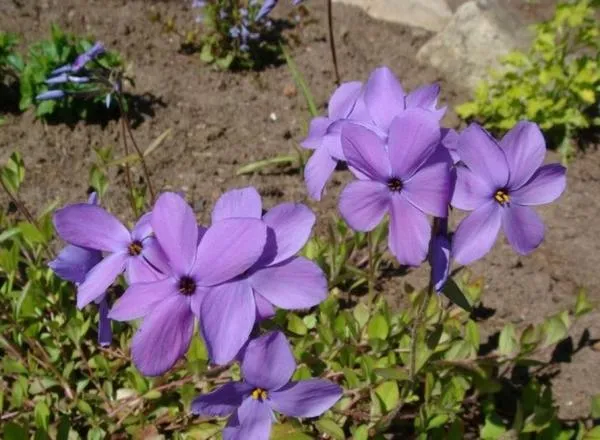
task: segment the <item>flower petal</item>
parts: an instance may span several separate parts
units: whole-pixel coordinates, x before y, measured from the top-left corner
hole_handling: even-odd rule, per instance
[[[258,260],[262,254],[266,243],[267,227],[262,220],[248,218],[244,219],[234,218],[217,221],[208,229],[199,245],[193,272],[197,277],[199,284],[203,286],[211,286],[228,281],[242,274]]]
[[[321,147],[315,150],[307,162],[304,171],[304,178],[308,193],[311,198],[318,201],[321,199],[325,185],[336,168],[337,161],[332,158],[326,148]]]
[[[304,148],[309,149],[316,149],[320,147],[327,130],[332,121],[328,118],[324,117],[316,117],[311,120],[309,129],[307,137],[302,141],[300,145]]]
[[[458,151],[458,143],[459,135],[455,130],[451,129],[441,128],[441,136],[442,136],[440,141],[442,146],[446,148],[449,152],[451,156],[454,165],[460,161],[460,157]]]
[[[356,102],[360,95],[362,87],[362,83],[358,81],[342,83],[336,90],[330,99],[328,105],[328,114],[330,119],[334,120],[347,118],[353,109]]]
[[[255,291],[256,316],[256,320],[257,322],[268,319],[272,318],[276,313],[274,308],[272,304],[268,301],[261,295]]]
[[[131,236],[134,240],[142,241],[153,233],[151,220],[152,218],[152,213],[148,212],[140,217],[140,218],[135,225],[132,231]]]
[[[223,440],[269,440],[273,421],[273,413],[269,406],[264,402],[250,398],[246,398],[240,407],[230,418],[227,425],[222,431]]]
[[[403,112],[391,122],[388,144],[389,157],[393,177],[409,179],[419,168],[435,151],[440,142],[441,134],[439,123],[430,113],[422,109],[411,109]]]
[[[370,115],[375,123],[382,129],[388,130],[393,118],[405,109],[405,95],[404,90],[392,71],[386,66],[374,69],[365,85],[364,96],[364,100]]]
[[[248,397],[252,390],[251,386],[242,382],[229,382],[210,393],[198,396],[191,402],[191,412],[196,415],[202,416],[219,417],[223,417],[232,414],[242,403],[245,398]]]
[[[118,321],[128,321],[138,319],[147,315],[152,312],[155,307],[159,305],[166,299],[172,296],[179,296],[176,280],[172,278],[167,278],[162,280],[154,282],[140,283],[130,285],[123,295],[119,298],[113,306],[109,315],[110,319]]]
[[[459,137],[458,144],[461,159],[467,166],[472,171],[481,179],[487,181],[494,190],[503,188],[508,184],[509,172],[508,164],[505,154],[498,144],[488,132],[478,125],[473,123],[462,132]]]
[[[57,233],[61,238],[69,243],[82,247],[110,252],[115,252],[126,249],[130,241],[130,233],[121,223],[118,219],[99,206],[84,203],[71,205],[56,211],[54,215],[54,223]]]
[[[243,354],[241,365],[242,373],[245,381],[255,387],[269,391],[279,389],[288,383],[293,374],[296,367],[296,363],[289,343],[283,333],[279,331],[272,331],[248,342]]]
[[[301,250],[308,240],[316,220],[314,213],[305,205],[297,203],[282,203],[272,208],[263,216],[263,220],[274,232],[277,251],[277,255],[271,264],[276,264],[291,257]]]
[[[177,295],[166,299],[156,306],[144,319],[139,329],[134,336],[132,342],[132,356],[134,364],[145,376],[157,376],[161,375],[171,368],[187,351],[193,334],[194,326],[194,316],[190,309],[189,300],[181,295]]]
[[[118,252],[108,256],[94,267],[88,274],[84,282],[78,286],[77,299],[77,307],[81,309],[91,302],[95,300],[106,292],[119,275],[125,268],[128,256],[125,252]]]
[[[487,180],[483,179],[466,167],[458,164],[455,169],[456,177],[451,203],[452,206],[459,209],[470,211],[475,209],[492,200],[495,189]]]
[[[390,228],[388,240],[390,250],[399,262],[399,263],[412,266],[418,266],[424,261],[427,255],[431,233],[431,227],[428,221],[427,216],[416,208],[401,195],[396,195],[392,197],[390,205]]]
[[[277,307],[285,309],[301,309],[313,307],[326,299],[328,291],[326,278],[322,270],[314,262],[302,257],[296,257],[276,265],[261,269],[252,274],[249,281],[255,291]]]
[[[544,237],[544,224],[536,212],[530,207],[512,204],[511,206],[503,210],[502,222],[504,232],[509,242],[515,251],[522,255],[527,255],[540,245]]]
[[[197,246],[198,227],[196,221],[193,211],[189,205],[179,194],[173,193],[163,193],[158,199],[152,212],[152,226],[159,243],[164,252],[167,256],[174,270],[180,275],[187,274],[194,262]]]
[[[372,131],[358,124],[349,123],[344,125],[342,129],[341,140],[344,155],[349,166],[356,169],[361,173],[369,177],[370,179],[386,181],[390,174],[390,164],[384,141]]]
[[[245,187],[247,188],[236,189],[225,192],[217,201],[212,212],[212,223],[227,218],[255,218],[260,219],[262,215],[262,204],[260,195],[254,187]]]
[[[436,292],[440,292],[443,288],[449,276],[450,264],[450,251],[451,247],[448,238],[444,235],[438,234],[433,237],[432,240],[430,252],[431,268],[433,281]]]
[[[146,238],[143,242],[142,257],[158,272],[165,275],[171,273],[172,271],[169,265],[169,261],[158,241],[154,236]]]
[[[566,186],[566,168],[558,164],[549,164],[538,169],[527,183],[517,190],[510,193],[511,200],[520,205],[537,205],[549,203],[557,199],[562,193]]]
[[[65,280],[77,283],[83,283],[87,274],[92,268],[102,260],[102,256],[101,252],[72,245],[68,245],[59,253],[58,257],[47,265],[53,270],[56,275]]]
[[[128,259],[125,271],[125,277],[128,284],[152,282],[164,277],[165,276],[156,271],[142,256],[128,257]]]
[[[501,225],[502,217],[502,208],[499,204],[492,200],[481,206],[474,211],[460,223],[453,237],[452,252],[453,258],[459,263],[465,265],[469,264],[476,260],[481,258],[490,251],[497,237]]]
[[[427,214],[438,217],[446,217],[448,214],[448,206],[450,202],[451,190],[451,178],[449,158],[449,154],[444,150],[440,150],[440,154],[435,153],[411,178],[405,181],[402,191],[403,195],[411,204]]]
[[[529,180],[535,172],[543,163],[546,151],[546,146],[544,138],[539,128],[536,124],[525,121],[521,121],[514,126],[503,138],[499,143],[505,154],[509,170],[509,180],[508,185],[512,188],[519,188]]]
[[[215,364],[221,365],[230,362],[237,354],[249,337],[256,319],[256,307],[252,290],[247,280],[241,280],[220,285],[211,289],[203,299],[200,311],[201,315],[201,329],[210,357]]]
[[[319,379],[312,379],[295,382],[290,382],[282,388],[276,391],[269,393],[269,399],[272,408],[276,411],[290,417],[318,417],[333,406],[342,396],[343,392],[340,386],[327,380]]]
[[[105,347],[110,345],[112,341],[112,332],[110,319],[108,317],[109,308],[107,299],[105,295],[102,299],[99,304],[99,311],[98,334],[98,342],[101,346]]]
[[[432,112],[436,111],[437,102],[440,92],[440,88],[439,84],[431,84],[429,85],[423,85],[412,91],[405,97],[406,109],[415,108],[420,108]]]
[[[382,221],[384,216],[388,210],[391,196],[388,187],[384,184],[379,182],[358,180],[350,183],[345,187],[340,196],[339,209],[342,216],[351,228],[357,231],[369,231],[373,229]]]

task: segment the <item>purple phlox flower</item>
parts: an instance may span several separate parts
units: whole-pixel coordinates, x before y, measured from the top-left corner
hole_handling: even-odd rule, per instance
[[[441,128],[441,145],[448,150],[454,164],[456,164],[460,161],[460,157],[458,151],[458,142],[459,136],[457,132],[453,129]]]
[[[96,42],[93,46],[82,54],[78,56],[72,64],[71,72],[76,73],[85,67],[86,64],[95,59],[104,53],[105,49],[104,45],[100,42]]]
[[[356,231],[371,231],[382,221],[387,212],[390,217],[390,227],[388,242],[390,250],[401,264],[417,266],[426,258],[431,236],[431,228],[427,216],[446,217],[451,191],[450,157],[446,150],[439,147],[440,135],[439,122],[431,113],[421,109],[408,109],[392,121],[387,144],[373,132],[362,126],[354,124],[346,124],[342,131],[342,144],[349,167],[358,179],[347,185],[340,195],[339,209],[346,222]]]
[[[423,86],[406,95],[401,85],[389,67],[381,67],[374,70],[365,84],[358,82],[351,82],[343,84],[336,90],[330,100],[328,117],[318,117],[311,120],[308,136],[302,143],[302,147],[316,150],[307,163],[305,169],[305,180],[309,194],[313,199],[320,200],[325,184],[335,169],[337,162],[345,160],[340,140],[342,128],[345,123],[352,122],[365,126],[379,135],[385,142],[393,119],[408,109],[417,108],[427,110],[439,121],[447,109],[436,109],[440,89],[436,84]]]
[[[59,254],[57,258],[52,261],[48,264],[55,274],[61,278],[79,285],[85,281],[86,276],[102,259],[102,252],[92,249],[71,245],[67,245]],[[112,333],[109,319],[108,318],[108,306],[106,294],[99,296],[96,302],[99,306],[99,319],[98,342],[104,346],[109,345],[112,339]],[[90,194],[88,203],[94,205],[98,205],[98,198],[96,192]]]
[[[49,90],[37,95],[35,99],[38,101],[52,100],[61,99],[67,96],[67,92],[66,92],[62,90]]]
[[[246,26],[242,25],[241,30],[241,40],[243,44],[246,44],[250,34],[250,32]]]
[[[85,280],[78,286],[77,307],[82,308],[91,302],[99,299],[121,273],[125,271],[125,276],[128,283],[144,282],[161,278],[161,272],[164,268],[166,260],[152,232],[149,214],[142,216],[130,233],[124,225],[115,217],[99,206],[86,204],[74,204],[56,211],[54,218],[55,229],[60,237],[67,242],[74,245],[104,252],[106,257],[86,274]]]
[[[449,276],[450,268],[450,251],[451,247],[448,235],[448,218],[438,218],[435,223],[436,227],[431,240],[429,260],[431,265],[433,284],[436,292],[440,292],[443,288]]]
[[[296,365],[289,343],[281,332],[271,332],[249,342],[242,356],[241,367],[243,382],[229,382],[210,393],[197,397],[191,404],[192,413],[202,416],[221,417],[231,415],[223,432],[223,440],[245,439],[250,440],[269,440],[275,411],[290,417],[318,417],[333,406],[342,397],[342,389],[335,383],[322,379],[313,379],[301,381],[291,381]]]
[[[303,257],[295,256],[307,242],[316,219],[311,210],[302,204],[282,203],[272,208],[263,215],[261,199],[256,189],[249,187],[225,192],[215,204],[212,215],[213,225],[226,219],[241,218],[261,220],[267,227],[267,240],[260,259],[240,277],[212,289],[205,295],[200,312],[201,329],[211,358],[216,364],[223,364],[232,360],[246,341],[256,321],[274,315],[273,305],[285,309],[307,309],[325,300],[327,293],[327,283],[324,273],[315,263]]]
[[[473,212],[460,223],[453,238],[452,254],[454,259],[461,264],[468,264],[484,256],[492,248],[501,226],[514,251],[525,256],[540,245],[544,237],[544,226],[540,218],[531,207],[552,202],[560,196],[566,187],[566,169],[558,164],[543,165],[546,149],[543,135],[536,124],[522,121],[509,131],[499,143],[489,133],[476,124],[472,124],[461,133],[458,143],[461,161],[465,165],[456,167],[457,176],[452,202],[453,207]]]
[[[109,314],[111,319],[123,321],[145,318],[132,342],[132,354],[134,363],[141,372],[150,376],[160,375],[170,368],[186,353],[193,334],[195,316],[199,315],[204,296],[215,286],[221,285],[239,276],[253,266],[262,254],[266,243],[267,231],[263,221],[251,218],[228,218],[215,222],[209,229],[199,228],[192,209],[180,195],[173,193],[163,193],[158,199],[152,212],[151,223],[156,237],[168,260],[165,278],[151,282],[132,284],[116,303]],[[248,333],[231,334],[232,340],[220,340],[219,344],[241,347],[249,337]],[[237,298],[223,295],[220,306],[228,310]],[[235,327],[237,317],[226,313],[222,319]],[[255,311],[253,307],[242,311],[254,317]],[[214,289],[223,290],[220,286]]]

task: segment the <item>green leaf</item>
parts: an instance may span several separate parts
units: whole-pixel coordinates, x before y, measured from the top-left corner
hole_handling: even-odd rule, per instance
[[[593,306],[589,301],[587,296],[587,292],[585,288],[579,288],[578,291],[575,308],[575,312],[574,313],[576,317],[582,316],[588,313],[593,310]]]
[[[583,440],[600,440],[600,426],[596,426],[585,434],[583,438]]]
[[[368,325],[367,331],[369,338],[374,339],[378,339],[385,340],[389,333],[389,326],[385,317],[380,314],[376,314],[370,321]]]
[[[561,319],[560,315],[556,315],[546,319],[543,326],[546,337],[544,344],[546,346],[553,345],[565,339],[568,335],[568,329],[563,319]]]
[[[386,412],[388,412],[395,408],[398,405],[400,396],[397,382],[392,380],[393,381],[387,381],[381,384],[374,389],[375,393],[382,403],[383,409]]]
[[[315,423],[316,428],[322,433],[328,435],[332,438],[338,440],[345,440],[344,432],[340,426],[333,420],[328,418],[322,418]]]
[[[514,325],[511,323],[507,323],[500,333],[499,344],[499,352],[504,356],[510,356],[518,350],[519,346]]]
[[[4,425],[3,434],[3,440],[28,440],[29,437],[26,429],[19,425],[13,422],[9,422]]]
[[[50,412],[48,407],[44,401],[39,401],[36,405],[34,410],[34,414],[36,426],[39,429],[46,431],[48,427],[48,421]]]
[[[475,349],[478,350],[480,345],[480,334],[478,324],[472,320],[468,320],[465,327],[465,339],[472,344]]]
[[[13,152],[4,166],[0,170],[0,178],[3,182],[13,194],[17,193],[24,179],[25,173],[25,168],[23,160],[18,152]]]
[[[591,412],[592,418],[596,419],[600,419],[600,394],[597,394],[592,397],[591,410]]]
[[[375,374],[385,379],[390,379],[398,381],[405,381],[409,379],[409,374],[406,368],[397,367],[395,368],[378,368],[374,370]]]
[[[280,46],[285,58],[287,65],[291,72],[295,82],[297,86],[301,91],[304,97],[308,107],[311,117],[318,117],[319,113],[315,104],[314,98],[307,84],[292,57],[288,51],[282,43]]]
[[[352,440],[368,440],[369,433],[369,429],[367,425],[360,425],[359,427],[355,429],[353,433]]]
[[[300,428],[296,427],[291,423],[285,423],[281,424],[274,424],[272,430],[270,440],[312,440],[312,437],[302,432]]]
[[[506,432],[506,428],[503,424],[501,418],[496,414],[494,413],[486,417],[484,425],[481,430],[480,435],[482,440],[493,440],[498,439]]]
[[[91,406],[85,401],[81,399],[77,401],[77,408],[83,413],[90,416],[93,415],[93,410]]]
[[[452,278],[448,278],[442,292],[451,302],[468,312],[472,312],[472,306],[456,283]]]
[[[307,331],[307,327],[301,318],[294,314],[288,314],[288,322],[287,329],[292,332],[296,334],[301,336],[306,335]]]
[[[355,318],[361,328],[363,328],[367,323],[369,319],[369,309],[367,305],[363,303],[358,303],[360,304],[357,304],[353,311],[354,318]]]
[[[215,59],[212,49],[212,45],[208,44],[204,44],[202,47],[200,55],[201,62],[202,61],[208,64],[212,63]]]
[[[279,156],[269,159],[254,162],[241,167],[236,171],[236,175],[250,174],[251,173],[257,172],[265,168],[276,165],[288,165],[293,166],[298,161],[297,156],[293,156]]]

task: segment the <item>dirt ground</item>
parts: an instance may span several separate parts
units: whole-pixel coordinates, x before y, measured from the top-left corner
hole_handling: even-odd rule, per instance
[[[322,214],[332,213],[345,175],[337,174],[325,200],[318,205],[307,200],[301,177],[297,172],[272,172],[246,176],[235,176],[238,166],[277,155],[293,153],[306,131],[309,115],[301,95],[285,96],[284,89],[294,84],[286,65],[268,68],[260,73],[232,73],[216,71],[202,64],[197,56],[179,53],[179,38],[161,33],[161,26],[150,21],[151,10],[173,15],[183,30],[193,26],[195,14],[184,1],[156,2],[133,0],[3,0],[0,5],[0,30],[22,33],[25,44],[47,35],[52,21],[70,31],[95,36],[131,61],[137,85],[135,93],[148,98],[143,121],[134,130],[139,143],[144,147],[168,128],[173,129],[169,138],[148,158],[156,187],[184,191],[204,220],[219,193],[233,187],[255,185],[266,199],[266,206],[285,200],[305,201]],[[543,317],[574,304],[576,287],[585,285],[596,304],[600,299],[600,223],[595,220],[600,210],[600,152],[591,149],[579,156],[568,169],[568,190],[558,202],[540,210],[547,226],[546,240],[539,250],[528,257],[517,257],[502,239],[491,254],[471,268],[476,274],[486,276],[485,306],[495,310],[484,326],[491,335],[507,322],[539,322]],[[36,120],[31,111],[21,115],[7,115],[5,124],[0,127],[0,160],[5,161],[11,151],[19,150],[26,160],[27,174],[22,196],[34,211],[41,211],[50,201],[73,202],[84,199],[94,147],[112,145],[121,156],[119,129],[114,120],[106,124],[48,125]],[[334,10],[341,74],[345,80],[365,80],[372,68],[386,63],[398,74],[407,90],[426,82],[439,81],[442,87],[441,102],[452,107],[469,98],[464,90],[443,80],[435,70],[417,63],[414,55],[430,34],[425,31],[372,20],[358,9],[336,4]],[[292,31],[296,39],[292,53],[322,110],[334,86],[328,49],[324,2],[310,1],[311,19]],[[554,378],[555,396],[563,417],[572,418],[588,415],[591,395],[600,393],[599,354],[586,345],[572,355],[571,362],[558,364],[559,374]],[[527,24],[548,16],[553,2],[507,1],[507,5]],[[111,188],[106,205],[125,218],[129,217],[121,174]],[[573,332],[574,347],[586,328],[592,340],[600,336],[600,311],[594,312],[578,323]],[[381,285],[392,296],[404,280],[389,280]],[[460,123],[451,109],[445,121],[451,127]],[[408,279],[422,279],[424,274],[416,270]],[[464,1],[450,1],[453,9]],[[283,1],[280,14],[287,11]],[[320,215],[321,227],[326,216]]]

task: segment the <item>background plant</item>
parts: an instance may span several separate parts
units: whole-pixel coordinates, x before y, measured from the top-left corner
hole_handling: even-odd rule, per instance
[[[577,0],[559,4],[552,20],[534,26],[535,35],[532,45],[527,51],[515,51],[505,57],[500,70],[493,72],[490,79],[481,83],[476,90],[474,100],[458,106],[456,110],[462,118],[479,120],[489,129],[502,132],[507,130],[520,120],[525,119],[538,123],[548,137],[552,146],[558,147],[565,160],[573,153],[572,140],[581,135],[584,130],[600,126],[598,99],[600,95],[600,28],[597,16],[599,3],[591,0]]]
[[[20,109],[24,111],[30,107],[35,106],[37,116],[46,118],[60,114],[67,118],[86,119],[106,107],[104,96],[94,96],[92,92],[90,99],[77,99],[73,96],[68,96],[63,100],[36,101],[35,97],[50,89],[45,81],[55,69],[74,61],[78,54],[84,52],[92,47],[92,42],[86,39],[77,37],[61,30],[57,25],[52,25],[49,39],[36,42],[30,46],[19,76],[20,82]],[[120,56],[114,52],[107,51],[94,62],[106,69],[113,70],[124,67]],[[67,91],[80,94],[93,91],[94,84],[66,84]]]

